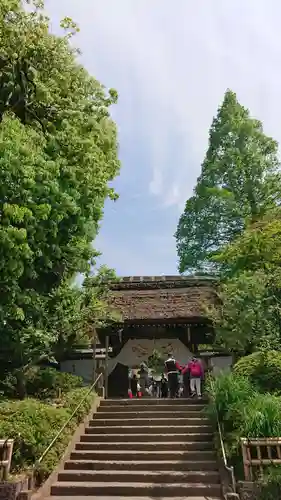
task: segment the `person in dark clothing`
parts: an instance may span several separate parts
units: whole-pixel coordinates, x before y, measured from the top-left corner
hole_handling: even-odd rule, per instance
[[[161,398],[167,398],[168,396],[168,382],[163,373],[162,376],[160,384],[161,394]]]
[[[181,367],[172,354],[171,354],[165,362],[165,367],[168,377],[168,384],[169,388],[170,398],[176,398],[178,394],[179,383],[178,382],[178,372],[181,371]]]
[[[156,398],[157,396],[158,398],[158,386],[157,381],[152,378],[152,396]]]
[[[136,375],[135,373],[131,379],[131,389],[132,395],[133,397],[137,397],[138,395],[138,380]]]

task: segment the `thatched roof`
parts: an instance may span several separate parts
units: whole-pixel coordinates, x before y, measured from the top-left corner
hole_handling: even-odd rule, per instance
[[[135,322],[145,320],[163,321],[164,320],[182,320],[194,318],[198,319],[205,316],[204,309],[204,305],[214,303],[216,295],[215,292],[215,281],[209,278],[199,278],[179,276],[160,276],[156,277],[127,277],[116,283],[111,285],[111,296],[110,303],[114,309],[120,312],[124,321]]]

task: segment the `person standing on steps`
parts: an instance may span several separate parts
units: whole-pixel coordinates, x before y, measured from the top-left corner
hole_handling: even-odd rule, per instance
[[[168,378],[168,384],[169,388],[170,398],[176,398],[178,394],[178,374],[182,367],[181,367],[172,354],[170,354],[165,362],[165,367]]]
[[[167,398],[168,396],[168,382],[163,372],[161,379],[160,388],[161,386],[161,398]]]
[[[182,373],[183,379],[184,393],[184,397],[189,399],[191,391],[190,390],[190,378],[189,361],[183,368],[181,373]]]
[[[134,397],[138,397],[138,380],[136,374],[133,374],[133,375],[130,381],[130,386],[133,398]]]
[[[193,357],[191,361],[187,366],[188,371],[189,369],[190,379],[190,383],[191,397],[194,397],[197,393],[197,395],[200,399],[202,396],[201,385],[202,387],[202,381],[204,374],[203,367],[201,363],[197,358]]]
[[[139,374],[140,391],[142,394],[142,396],[145,396],[148,388],[148,369],[145,363],[141,363]]]

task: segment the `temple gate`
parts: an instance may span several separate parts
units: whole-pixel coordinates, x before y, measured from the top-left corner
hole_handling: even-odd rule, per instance
[[[214,338],[213,328],[205,313],[207,305],[214,304],[216,299],[215,280],[208,278],[201,278],[181,276],[126,277],[117,282],[110,285],[111,290],[110,305],[121,314],[122,321],[98,332],[100,343],[112,349],[107,364],[107,382],[106,392],[109,397],[126,397],[128,392],[128,370],[148,358],[155,348],[166,354],[172,351],[181,363],[187,362],[193,353],[197,354],[199,345],[212,345]]]

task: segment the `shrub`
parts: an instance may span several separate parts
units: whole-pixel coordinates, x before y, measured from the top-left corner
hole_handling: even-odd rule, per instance
[[[241,437],[251,438],[274,437],[281,437],[281,400],[278,396],[267,393],[262,393],[258,392],[247,377],[246,377],[234,373],[230,374],[222,374],[214,380],[209,379],[207,383],[207,388],[210,395],[210,399],[207,411],[213,420],[216,418],[216,404],[222,429],[223,438],[227,454],[235,468],[238,477],[243,477],[242,461],[240,443]],[[276,487],[276,481],[274,480],[271,485],[275,485],[273,489]],[[268,498],[264,496],[262,500]]]
[[[217,415],[220,422],[223,422],[226,431],[232,430],[233,426],[233,413],[235,409],[240,403],[244,404],[251,396],[254,392],[253,388],[250,382],[247,378],[235,375],[232,373],[228,374],[221,374],[215,378],[207,378],[206,387],[210,397],[210,401],[207,410],[209,415],[214,423],[216,423]]]
[[[264,477],[259,484],[259,491],[257,500],[275,500],[281,498],[281,469],[279,465],[275,467],[270,467]]]
[[[71,412],[73,412],[83,397],[83,393],[86,397],[86,395],[89,390],[88,386],[87,388],[80,389],[82,388],[77,388],[63,395],[61,401],[62,406],[67,409]],[[87,414],[90,409],[92,401],[91,397],[87,397],[79,408],[77,412],[77,418],[80,422],[82,420],[85,414]]]
[[[241,376],[252,378],[256,370],[260,363],[261,352],[255,352],[255,353],[245,356],[244,356],[237,361],[233,368],[233,372]]]
[[[9,397],[13,398],[16,397],[16,378],[12,374],[4,375],[4,376],[0,374],[0,393],[2,398]]]
[[[77,387],[83,387],[83,380],[82,378],[72,374],[60,372],[53,368],[47,368],[33,367],[27,372],[25,376],[26,392],[27,396],[35,397],[42,400],[47,399],[51,399],[56,397],[60,388],[62,392],[67,392]],[[0,394],[12,398],[17,398],[16,380],[15,376],[12,374],[8,374],[0,383]]]
[[[67,394],[67,399],[62,399],[57,406],[54,404],[49,404],[33,399],[27,399],[23,401],[6,401],[0,403],[0,439],[11,438],[15,439],[12,461],[12,472],[24,471],[33,466],[50,443],[60,429],[69,418],[74,408],[78,403],[88,392],[89,388],[81,388]],[[90,393],[81,407],[78,413],[69,424],[59,439],[40,465],[37,471],[37,475],[38,483],[41,483],[52,471],[60,459],[78,423],[82,420],[89,410],[94,398],[94,394]]]
[[[253,384],[262,392],[271,391],[281,391],[281,352],[277,351],[268,351],[266,352],[257,352],[242,358],[238,361],[234,367],[234,373],[248,377]]]
[[[29,396],[33,396],[39,399],[47,399],[56,397],[59,389],[64,393],[72,390],[75,388],[83,386],[83,380],[82,378],[72,374],[60,372],[53,368],[34,368],[29,374],[27,378],[26,387],[27,393]]]
[[[281,437],[281,421],[280,417],[281,413],[281,401],[279,397],[273,395],[256,393],[255,395],[248,400],[246,404],[240,403],[238,406],[237,410],[240,414],[240,421],[239,432],[240,436],[252,438],[265,437]]]

